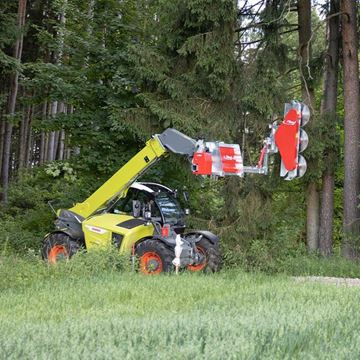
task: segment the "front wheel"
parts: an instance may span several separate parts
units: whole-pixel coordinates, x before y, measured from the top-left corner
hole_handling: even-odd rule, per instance
[[[205,237],[203,237],[200,241],[196,243],[196,247],[198,252],[204,256],[204,261],[197,265],[187,265],[187,269],[194,272],[198,272],[202,271],[211,273],[212,272],[219,272],[221,265],[221,256],[219,246],[217,242],[213,244],[210,240]]]
[[[149,239],[143,241],[137,245],[136,250],[136,254],[139,258],[139,269],[143,274],[150,275],[154,275],[159,274],[163,272],[169,272],[173,270],[173,266],[172,262],[174,255],[172,251],[164,245],[161,241],[153,239]]]
[[[71,258],[80,248],[79,244],[74,241],[67,235],[63,233],[52,233],[45,239],[42,251],[42,256],[44,260],[51,264],[55,264],[63,260],[67,260]]]

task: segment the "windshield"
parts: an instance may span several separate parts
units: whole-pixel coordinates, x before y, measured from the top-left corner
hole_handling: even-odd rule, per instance
[[[120,198],[112,207],[109,212],[118,214],[123,213],[129,214],[134,216],[133,211],[133,201],[135,200],[140,201],[141,207],[141,216],[144,216],[144,210],[146,206],[150,204],[152,216],[153,220],[166,223],[172,225],[177,225],[184,226],[184,217],[185,215],[179,203],[170,191],[164,190],[164,188],[155,184],[145,184],[154,191],[155,196],[145,191],[142,191],[134,188],[130,188],[125,198]]]
[[[182,226],[184,222],[184,213],[180,205],[176,199],[169,193],[164,191],[160,191],[155,197],[155,201],[161,211],[164,218],[164,222],[173,225],[177,224]]]

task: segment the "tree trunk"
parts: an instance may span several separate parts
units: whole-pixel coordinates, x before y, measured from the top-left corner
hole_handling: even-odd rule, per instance
[[[48,141],[47,152],[46,161],[52,161],[54,160],[55,144],[55,131],[51,131],[48,135]],[[57,112],[57,107],[58,103],[57,101],[53,101],[51,104],[51,115],[50,113],[51,118],[54,118],[56,116]]]
[[[27,109],[23,116],[20,127],[19,136],[19,162],[18,166],[19,170],[27,166],[26,160],[28,151],[29,151],[29,143],[28,138],[29,140],[30,125],[32,109],[32,105],[28,105]]]
[[[45,139],[44,154],[44,162],[47,162],[48,161],[47,157],[48,151],[49,137],[49,133],[45,133],[44,136],[45,134]]]
[[[322,256],[327,256],[331,255],[332,251],[333,221],[334,199],[334,185],[335,185],[333,169],[325,169],[322,179],[321,207],[320,212],[320,222],[319,245],[319,251]]]
[[[344,217],[343,222],[344,236],[342,249],[344,257],[351,258],[357,256],[355,240],[359,233],[359,222],[360,212],[358,207],[359,203],[360,185],[360,151],[359,147],[360,135],[360,101],[359,82],[357,25],[356,2],[353,0],[342,0],[341,5],[342,19],[343,72],[344,94],[344,202]]]
[[[24,111],[22,117],[20,124],[19,133],[19,141],[18,146],[19,150],[18,157],[18,169],[21,170],[24,165],[25,159],[25,143],[24,139],[25,135],[25,126],[26,118],[28,114],[28,111]]]
[[[1,172],[1,187],[2,185],[1,200],[5,203],[7,203],[8,197],[9,173],[10,169],[11,147],[11,143],[13,126],[10,120],[9,122],[6,122],[3,146],[2,171]],[[14,53],[14,58],[21,62],[22,51],[23,41],[23,29],[25,24],[26,10],[26,6],[27,0],[18,0],[18,11],[17,24],[20,34],[15,44]],[[18,80],[19,74],[17,70],[14,74],[10,75],[10,82],[8,102],[7,112],[12,117],[15,113],[16,104],[18,89]]]
[[[2,164],[1,181],[2,187],[1,198],[2,202],[7,203],[8,199],[8,193],[9,175],[10,167],[11,147],[11,143],[12,131],[13,127],[10,122],[6,122],[5,127],[4,141],[3,150],[3,159]],[[11,91],[10,97],[13,97],[14,91]],[[17,91],[17,81],[16,83],[16,93]]]
[[[310,63],[312,54],[311,37],[311,0],[298,0],[298,16],[299,32],[298,30],[299,38],[299,67],[301,76],[302,92],[303,101],[313,110],[314,100],[314,92],[310,70]]]
[[[65,155],[65,159],[68,160],[71,158],[71,148],[67,147],[66,150]]]
[[[65,160],[69,160],[71,157],[72,151],[69,136],[68,136],[67,140],[66,137],[64,142],[65,144],[65,152],[64,157],[65,155]],[[68,108],[68,112],[71,116],[74,112],[74,106],[72,105],[71,104]]]
[[[320,198],[316,183],[310,183],[307,188],[307,246],[309,251],[316,251],[318,248],[319,218]]]
[[[60,135],[60,131],[56,131],[55,134],[54,146],[54,150],[53,159],[56,160],[57,160],[57,156],[59,143]]]
[[[58,153],[57,155],[59,160],[64,160],[65,158],[65,140],[66,136],[65,131],[63,128],[60,132],[59,145],[58,149]],[[68,113],[68,108],[65,104],[63,108],[63,113],[66,114]]]
[[[42,130],[40,136],[39,154],[39,165],[42,165],[44,163],[45,143],[45,134]]]
[[[60,10],[59,18],[61,26],[59,27],[58,34],[58,50],[59,51],[55,52],[54,61],[56,65],[61,65],[63,56],[64,44],[64,38],[66,19],[66,14],[67,0],[63,0],[62,7]],[[59,137],[59,131],[52,131],[49,135],[48,147],[47,152],[47,161],[52,161],[56,159],[57,149]],[[55,118],[56,114],[62,112],[64,107],[64,102],[52,101],[51,108],[51,118]]]
[[[28,116],[28,120],[26,124],[25,130],[26,136],[25,135],[26,149],[27,149],[25,155],[25,167],[27,168],[31,168],[32,166],[32,160],[33,156],[32,156],[35,150],[34,148],[33,139],[31,128],[32,124],[32,117],[34,108],[32,104],[30,107],[30,111]]]
[[[338,87],[338,69],[339,57],[340,23],[339,16],[335,16],[329,19],[328,26],[328,32],[327,36],[328,40],[327,54],[325,66],[324,87],[323,100],[321,106],[321,112],[323,117],[329,124],[329,131],[336,132],[336,114]],[[334,197],[334,165],[336,162],[336,154],[333,149],[330,149],[325,156],[325,160],[326,167],[322,179],[322,187],[320,217],[319,250],[321,255],[326,256],[330,255],[332,251],[333,221]],[[340,8],[340,0],[331,0],[330,7],[330,16],[339,12]]]
[[[28,151],[26,152],[25,163],[25,168],[32,168],[33,164],[33,162],[36,152],[35,148],[36,142],[34,139],[33,135],[31,131],[28,131],[28,135],[26,141],[27,141],[27,145]]]
[[[40,139],[39,158],[39,164],[42,165],[46,160],[46,135],[44,131],[41,131]],[[42,109],[42,120],[45,121],[47,116],[47,101],[44,101]]]
[[[55,131],[51,131],[53,132],[48,133],[47,150],[46,161],[53,161],[54,159],[54,155],[53,157],[54,152],[55,142]]]
[[[65,130],[62,129],[60,132],[59,146],[58,155],[58,159],[60,160],[64,160],[64,156],[65,142]]]
[[[309,107],[312,111],[314,108],[314,93],[310,71],[310,67],[309,63],[311,59],[311,0],[298,0],[298,7],[299,39],[299,66],[301,78],[302,90],[302,96],[303,100]],[[308,184],[307,195],[307,222],[306,226],[307,240],[307,246],[310,251],[315,251],[318,249],[319,239],[319,194],[316,182],[312,182]]]
[[[4,139],[5,135],[6,123],[5,121],[2,121],[0,125],[0,176],[1,178],[2,168],[3,151],[4,145]]]
[[[59,156],[60,151],[62,146],[61,141],[62,141],[61,139],[63,131],[64,130],[61,130],[56,132],[55,143],[55,148],[54,159],[61,160]],[[60,102],[58,108],[58,113],[66,114],[66,105],[62,102]]]

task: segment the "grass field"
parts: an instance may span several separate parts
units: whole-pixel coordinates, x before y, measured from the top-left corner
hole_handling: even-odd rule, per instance
[[[129,273],[118,273],[114,271],[85,272],[84,277],[67,270],[47,270],[38,277],[31,275],[24,277],[24,270],[18,273],[0,261],[0,270],[8,281],[4,281],[0,295],[0,359],[207,359],[360,359],[360,288],[352,288],[310,283],[298,284],[291,277],[243,273],[239,271],[227,271],[211,276],[190,274],[150,277]],[[10,273],[15,275],[11,280]]]

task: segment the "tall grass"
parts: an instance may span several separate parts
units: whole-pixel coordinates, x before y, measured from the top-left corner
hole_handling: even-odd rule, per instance
[[[65,279],[82,279],[99,274],[108,274],[114,272],[130,272],[131,266],[129,256],[120,254],[112,249],[106,250],[88,252],[79,252],[68,261],[59,262],[56,266],[50,265],[40,259],[40,257],[33,251],[29,251],[25,256],[9,255],[0,255],[0,291],[5,289],[30,286],[45,281],[51,281]]]
[[[357,359],[360,355],[359,341],[360,337],[358,306],[360,299],[360,288],[351,288],[309,283],[300,284],[285,276],[268,276],[261,274],[250,274],[239,271],[227,271],[214,275],[188,274],[148,277],[126,271],[128,262],[117,268],[111,265],[91,266],[81,268],[80,263],[89,260],[79,257],[78,261],[54,268],[24,259],[1,260],[0,275],[10,277],[0,293],[0,359],[7,359],[219,359]],[[16,273],[16,267],[23,267],[19,274],[35,269],[26,281],[13,279],[11,273]]]
[[[309,275],[328,276],[339,277],[360,278],[360,262],[357,260],[352,261],[344,258],[338,254],[326,258],[319,256],[316,254],[308,255],[299,255],[295,257],[287,257],[278,260],[276,270],[279,272],[285,273],[296,276],[301,275]]]

